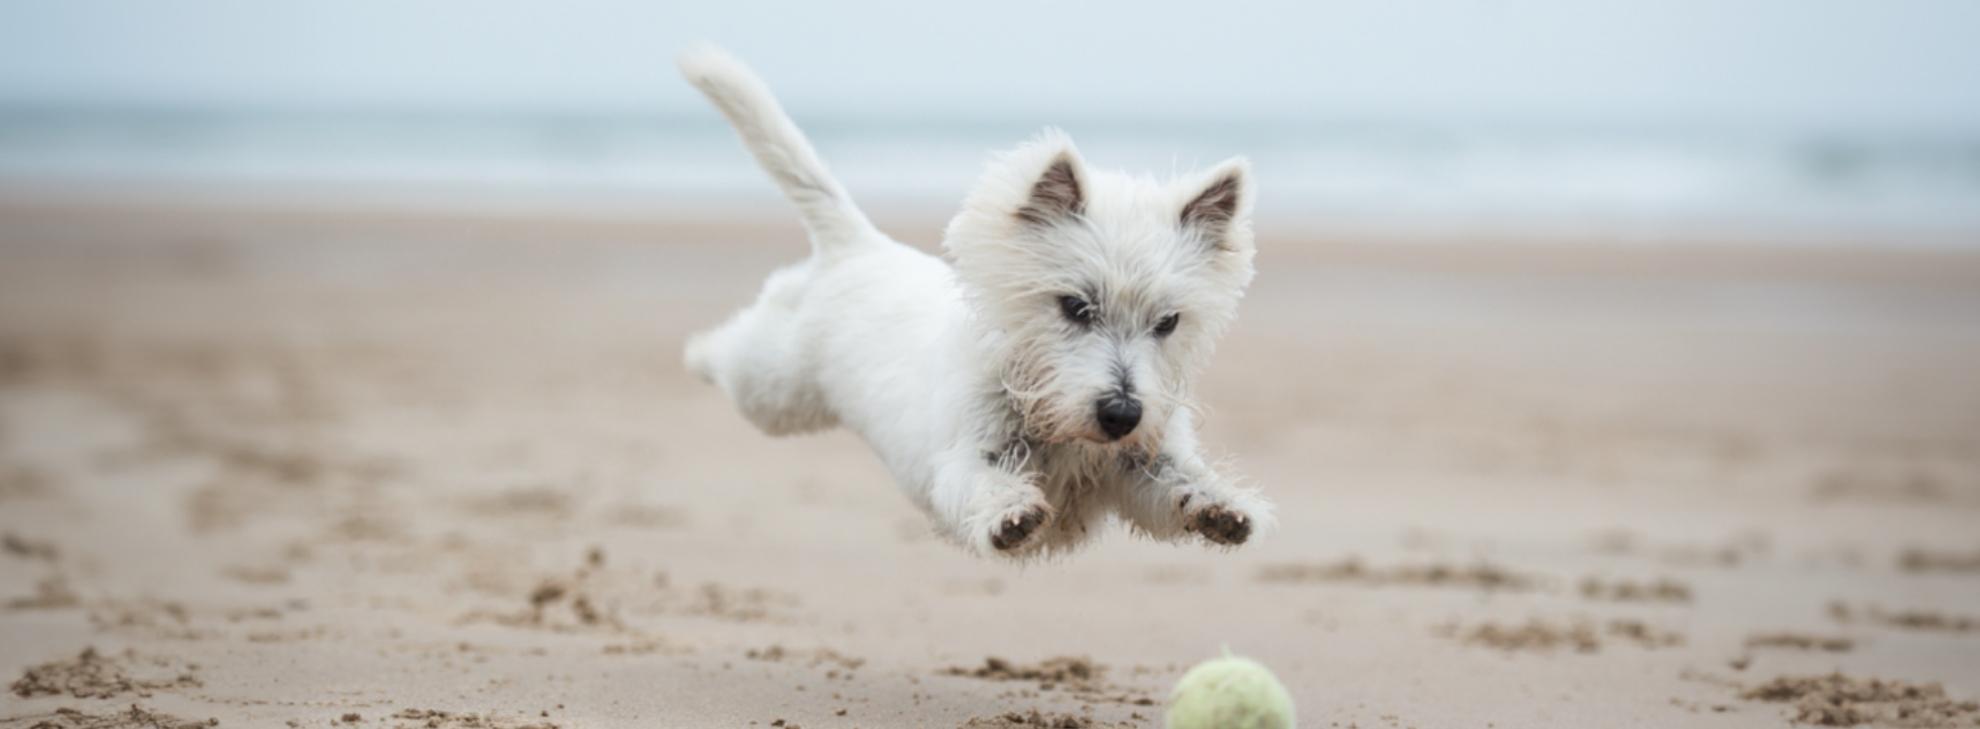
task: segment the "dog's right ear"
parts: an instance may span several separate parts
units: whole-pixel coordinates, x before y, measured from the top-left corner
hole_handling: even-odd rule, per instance
[[[1026,199],[1015,212],[1015,216],[1026,225],[1037,227],[1050,227],[1073,220],[1085,212],[1085,185],[1081,168],[1076,152],[1068,146],[1054,153],[1031,185]]]
[[[1014,242],[1033,243],[1050,237],[1051,230],[1076,224],[1086,216],[1091,192],[1089,173],[1071,139],[1060,130],[1047,128],[1034,138],[992,158],[956,216],[950,222],[943,241],[962,271],[1000,269],[1006,257],[999,255]]]

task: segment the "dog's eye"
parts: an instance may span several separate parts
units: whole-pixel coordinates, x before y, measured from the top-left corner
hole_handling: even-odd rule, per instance
[[[1171,334],[1175,330],[1179,323],[1180,317],[1180,313],[1172,313],[1158,321],[1153,331],[1156,337],[1165,337]]]
[[[1058,301],[1063,315],[1068,320],[1081,325],[1091,324],[1093,313],[1092,307],[1085,301],[1075,296],[1066,295],[1060,297]]]

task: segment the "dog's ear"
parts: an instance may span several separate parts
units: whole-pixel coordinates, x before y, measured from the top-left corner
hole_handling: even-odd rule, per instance
[[[1178,220],[1182,228],[1193,233],[1217,250],[1233,250],[1238,243],[1237,236],[1244,232],[1250,214],[1252,185],[1249,162],[1241,157],[1228,160],[1216,166],[1197,184],[1192,187],[1193,194],[1181,208]]]
[[[1061,131],[1049,127],[1030,140],[994,156],[948,226],[944,238],[944,248],[954,255],[958,269],[988,271],[1004,267],[1004,257],[997,255],[1014,243],[1027,245],[1042,244],[1058,229],[1079,225],[1088,211],[1092,179],[1071,139]],[[1039,252],[1051,246],[1041,245]]]
[[[1077,218],[1085,210],[1085,188],[1084,175],[1076,152],[1067,147],[1052,155],[1043,170],[1031,185],[1026,199],[1015,213],[1017,218],[1030,226],[1049,227]]]

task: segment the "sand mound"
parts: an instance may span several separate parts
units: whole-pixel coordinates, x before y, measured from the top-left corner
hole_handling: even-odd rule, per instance
[[[1835,673],[1824,676],[1783,676],[1743,693],[1741,698],[1777,703],[1793,703],[1795,712],[1793,722],[1825,726],[1855,726],[1863,723],[1884,726],[1934,728],[1980,724],[1980,702],[1949,700],[1940,684],[1915,684],[1877,679],[1860,679]]]
[[[77,698],[110,698],[129,693],[146,696],[157,690],[201,686],[200,681],[190,673],[190,668],[165,677],[135,677],[127,670],[139,663],[135,655],[128,652],[119,659],[105,657],[93,648],[87,648],[73,660],[56,661],[28,668],[22,677],[12,684],[11,690],[17,697],[28,698],[45,695],[67,695]],[[169,668],[169,662],[153,660],[151,668]]]
[[[1098,729],[1111,726],[1129,726],[1111,724],[1097,721],[1091,718],[1062,713],[1044,714],[1034,709],[1027,712],[1012,711],[993,717],[975,717],[962,725],[963,729]]]
[[[1319,583],[1334,582],[1380,586],[1401,585],[1410,586],[1462,587],[1493,591],[1525,591],[1537,589],[1540,583],[1538,578],[1518,573],[1483,562],[1460,566],[1440,564],[1416,565],[1401,565],[1385,568],[1370,568],[1358,558],[1351,557],[1335,563],[1268,565],[1259,571],[1257,578],[1261,582]]]
[[[1953,552],[1911,548],[1900,553],[1898,560],[1898,569],[1910,573],[1980,573],[1980,550],[1969,552]]]
[[[7,599],[4,606],[7,611],[57,610],[78,607],[81,603],[81,599],[70,587],[65,575],[58,573],[37,580],[33,594]]]
[[[218,721],[213,719],[195,721],[183,719],[155,712],[133,705],[128,710],[112,714],[92,714],[68,708],[61,708],[52,713],[17,717],[0,720],[0,729],[202,729],[218,726]]]
[[[56,546],[49,542],[21,536],[11,532],[0,533],[0,552],[23,559],[52,562],[58,560],[59,552]]]
[[[864,659],[857,658],[826,648],[807,651],[788,649],[781,645],[773,645],[760,649],[750,649],[745,652],[745,657],[751,660],[770,662],[780,662],[788,660],[801,661],[810,667],[831,666],[849,671],[861,668],[865,663]]]
[[[1815,635],[1799,633],[1778,632],[1776,633],[1760,633],[1749,636],[1745,642],[1746,648],[1782,648],[1809,651],[1846,652],[1854,648],[1854,641],[1848,637]]]
[[[1930,610],[1907,609],[1887,610],[1875,604],[1853,609],[1845,603],[1835,602],[1828,607],[1830,616],[1838,622],[1846,624],[1859,621],[1905,630],[1962,633],[1980,631],[1980,617],[1954,614]]]
[[[1563,649],[1571,649],[1580,653],[1597,653],[1610,638],[1648,649],[1671,647],[1684,644],[1683,635],[1658,629],[1640,621],[1623,619],[1611,620],[1601,626],[1586,620],[1557,623],[1536,619],[1519,624],[1482,623],[1465,630],[1449,624],[1437,632],[1466,644],[1510,652],[1526,652],[1549,653]]]
[[[1110,684],[1103,679],[1107,668],[1087,658],[1065,656],[1046,659],[1035,664],[1019,664],[997,657],[987,657],[982,665],[975,668],[951,667],[940,672],[944,675],[959,676],[1001,682],[1033,683],[1038,691],[1062,691],[1085,701],[1150,706],[1155,704],[1154,699]],[[1036,696],[1030,693],[1019,693],[1021,697]]]
[[[405,729],[418,728],[435,729],[561,729],[559,725],[545,722],[533,723],[510,721],[487,715],[420,709],[404,709],[390,716],[393,726]]]
[[[1048,686],[1062,684],[1073,686],[1087,685],[1096,682],[1104,671],[1103,667],[1084,657],[1060,657],[1050,658],[1033,665],[1016,664],[998,657],[988,657],[982,666],[972,669],[953,667],[943,671],[948,675],[966,676],[993,681],[1034,681]]]
[[[1586,599],[1613,602],[1645,602],[1688,603],[1692,602],[1692,590],[1688,585],[1666,578],[1643,582],[1636,582],[1625,580],[1607,581],[1592,577],[1584,579],[1579,585],[1580,594]]]

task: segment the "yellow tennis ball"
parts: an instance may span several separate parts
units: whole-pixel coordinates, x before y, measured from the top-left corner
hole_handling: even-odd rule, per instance
[[[1251,659],[1230,655],[1227,649],[1224,656],[1198,664],[1181,678],[1172,692],[1166,722],[1167,729],[1292,729],[1295,725],[1294,705],[1286,689],[1269,669]]]

